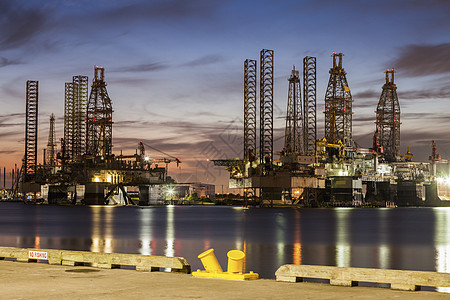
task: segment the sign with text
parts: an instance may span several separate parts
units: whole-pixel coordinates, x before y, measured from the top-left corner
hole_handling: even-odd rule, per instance
[[[47,252],[33,251],[29,251],[29,259],[39,259],[46,260],[48,259]]]

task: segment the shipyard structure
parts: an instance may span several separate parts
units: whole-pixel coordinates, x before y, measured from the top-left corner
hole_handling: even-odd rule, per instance
[[[385,79],[374,118],[373,142],[371,148],[361,148],[353,141],[352,134],[353,99],[343,66],[343,53],[333,53],[328,84],[325,95],[325,137],[317,137],[317,124],[316,57],[306,56],[303,60],[303,72],[294,68],[288,80],[288,92],[284,146],[277,158],[273,149],[274,59],[274,50],[263,49],[260,53],[258,77],[257,60],[247,59],[244,63],[244,150],[243,158],[214,160],[214,165],[226,167],[230,174],[229,187],[243,190],[247,204],[254,204],[262,206],[277,204],[289,204],[310,207],[335,206],[433,206],[446,205],[447,201],[441,201],[438,194],[438,186],[446,177],[440,176],[437,166],[440,160],[434,141],[430,141],[431,153],[429,162],[414,162],[408,146],[407,154],[400,154],[400,106],[397,94],[397,87],[394,81],[394,69],[385,70]],[[258,84],[259,86],[259,116],[258,111]]]
[[[58,149],[55,134],[55,116],[51,114],[48,143],[43,153],[43,164],[37,164],[38,118],[38,101],[39,81],[26,81],[26,106],[25,151],[22,168],[15,170],[13,177],[13,189],[16,193],[20,191],[33,202],[38,200],[51,204],[135,204],[126,189],[132,187],[139,193],[139,205],[158,204],[164,186],[174,182],[167,174],[168,163],[174,162],[178,165],[180,160],[161,151],[166,156],[162,158],[150,158],[145,153],[145,146],[155,149],[141,141],[136,142],[137,148],[135,153],[130,155],[115,155],[112,151],[113,108],[106,86],[104,68],[94,66],[94,76],[89,95],[88,93],[88,76],[73,76],[72,81],[65,83],[64,122],[64,135],[60,141],[60,149]]]

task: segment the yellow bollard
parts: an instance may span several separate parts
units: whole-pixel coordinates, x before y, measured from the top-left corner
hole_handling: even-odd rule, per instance
[[[198,255],[198,257],[201,261],[206,271],[212,273],[222,273],[223,271],[214,253],[214,249],[210,249]]]
[[[243,265],[245,257],[245,253],[239,250],[232,250],[227,253],[228,259],[228,272],[223,272],[221,267],[217,260],[216,256],[214,254],[214,249],[210,249],[198,255],[198,257],[202,263],[206,271],[198,270],[192,273],[193,277],[215,278],[235,280],[254,280],[259,278],[259,274],[252,271],[248,273],[243,273]]]
[[[227,253],[228,259],[228,265],[227,272],[230,273],[238,273],[242,274],[243,272],[243,264],[245,256],[245,253],[239,250],[231,250]]]

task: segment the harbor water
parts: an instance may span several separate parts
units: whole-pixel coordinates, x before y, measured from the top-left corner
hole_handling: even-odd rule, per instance
[[[276,269],[283,264],[304,264],[349,267],[361,267],[450,272],[450,208],[334,208],[312,209],[276,208],[248,208],[221,206],[166,206],[162,207],[100,206],[61,206],[27,205],[20,203],[0,203],[0,246],[60,249],[186,257],[193,270],[203,269],[197,255],[212,247],[224,271],[227,265],[226,253],[230,250],[237,249],[244,251],[246,255],[244,266],[247,272],[254,271],[264,278],[274,278]]]

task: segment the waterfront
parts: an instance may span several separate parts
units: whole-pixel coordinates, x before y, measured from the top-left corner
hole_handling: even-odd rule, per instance
[[[252,208],[245,210],[240,207],[198,206],[138,207],[82,206],[58,206],[26,205],[19,203],[0,203],[0,246],[47,248],[173,256],[181,256],[186,258],[194,271],[202,266],[196,255],[207,249],[213,248],[222,267],[226,270],[226,251],[238,248],[246,253],[246,270],[258,272],[262,278],[274,278],[274,272],[280,266],[287,263],[382,268],[450,272],[450,208],[398,208],[360,209],[342,208],[330,209]]]

